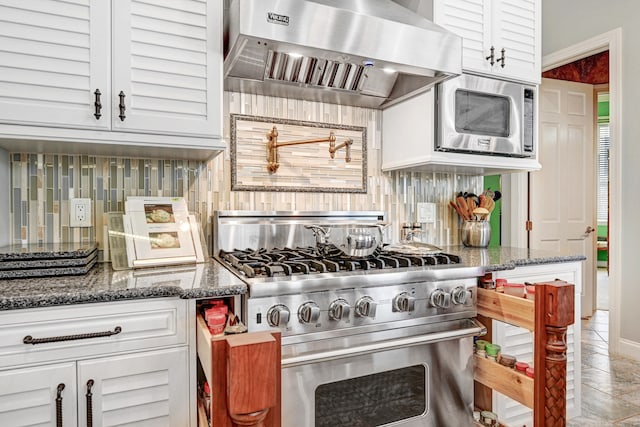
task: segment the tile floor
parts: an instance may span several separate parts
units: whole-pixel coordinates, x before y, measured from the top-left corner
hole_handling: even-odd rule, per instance
[[[567,421],[567,426],[576,427],[640,426],[640,364],[636,361],[621,357],[610,356],[608,352],[608,335],[609,311],[597,310],[590,320],[582,320],[582,415]]]

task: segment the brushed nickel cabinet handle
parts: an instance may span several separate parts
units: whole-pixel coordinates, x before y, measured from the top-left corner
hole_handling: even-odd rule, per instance
[[[126,108],[125,103],[125,93],[121,90],[118,96],[119,96],[119,113],[120,111],[119,117],[121,121],[124,121],[126,117],[125,112]]]
[[[96,89],[94,93],[95,97],[94,105],[95,109],[94,117],[98,120],[100,119],[102,114],[101,113],[102,106],[101,101],[101,93],[99,89]]]
[[[92,406],[92,388],[94,384],[94,380],[90,379],[87,383],[86,404],[86,413],[87,427],[93,427],[93,421],[92,416],[93,418],[92,411],[93,413]]]
[[[113,331],[96,332],[92,333],[81,334],[61,336],[54,337],[38,338],[34,338],[30,335],[23,337],[23,344],[30,344],[34,345],[39,344],[56,342],[65,341],[87,339],[101,337],[106,337],[118,334],[122,332],[122,328],[120,326],[116,326]]]
[[[57,387],[56,408],[56,427],[63,427],[62,405],[62,401],[63,397],[62,396],[62,392],[65,388],[65,384],[64,383],[60,383]]]

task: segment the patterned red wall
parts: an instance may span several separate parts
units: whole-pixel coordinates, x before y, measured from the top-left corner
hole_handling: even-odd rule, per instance
[[[609,82],[609,52],[605,51],[562,66],[542,73],[542,77],[549,78],[564,80],[593,84],[605,84]]]

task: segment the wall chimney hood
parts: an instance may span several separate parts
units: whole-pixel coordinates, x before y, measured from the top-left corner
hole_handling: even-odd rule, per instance
[[[375,108],[383,108],[428,89],[438,82],[461,73],[461,38],[390,0],[231,0],[225,15],[225,49],[224,72],[226,90]]]

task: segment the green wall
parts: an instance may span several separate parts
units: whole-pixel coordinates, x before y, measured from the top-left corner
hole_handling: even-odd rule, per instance
[[[501,238],[500,234],[501,228],[501,207],[502,199],[499,199],[496,203],[495,207],[490,217],[491,233],[490,247],[499,247],[501,243]],[[489,189],[493,191],[501,191],[501,186],[500,175],[484,176],[484,190]]]

